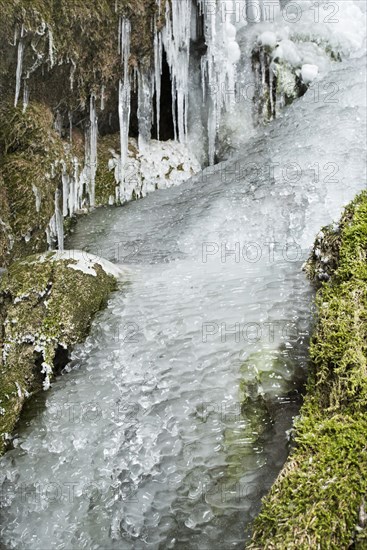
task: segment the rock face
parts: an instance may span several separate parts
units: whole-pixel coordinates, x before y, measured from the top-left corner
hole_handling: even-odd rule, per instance
[[[120,17],[128,17],[132,23],[131,50],[131,65],[142,67],[150,65],[154,57],[152,17],[157,21],[158,27],[164,23],[165,0],[161,0],[160,5],[154,0],[122,0],[112,1],[106,0],[90,3],[79,0],[71,2],[59,2],[55,0],[38,0],[31,2],[24,0],[10,0],[1,4],[0,39],[0,95],[2,99],[14,102],[14,86],[9,86],[9,82],[15,82],[17,68],[21,59],[22,71],[22,78],[31,98],[35,101],[43,103],[53,110],[58,110],[60,117],[68,117],[68,113],[72,111],[75,121],[84,119],[83,104],[88,101],[91,93],[104,87],[105,108],[100,117],[101,126],[108,125],[109,114],[116,111],[117,97],[116,87],[121,71],[121,54],[117,47],[117,36]],[[18,98],[22,103],[23,97],[23,87]]]
[[[264,499],[262,512],[255,521],[253,539],[249,548],[254,550],[324,548],[366,548],[367,530],[365,507],[367,476],[366,437],[367,423],[367,235],[367,193],[363,192],[347,207],[338,226],[324,229],[318,237],[308,265],[308,273],[319,284],[324,281],[317,295],[318,318],[310,348],[312,364],[306,395],[300,416],[295,425],[295,447],[268,496]],[[328,256],[328,262],[320,258]]]
[[[116,278],[120,271],[113,265],[92,255],[75,251],[66,251],[62,253],[51,252],[41,255],[34,255],[13,263],[0,280],[0,334],[3,346],[0,361],[0,454],[5,450],[7,440],[16,423],[25,399],[32,393],[49,387],[54,371],[66,364],[71,347],[84,339],[87,334],[93,316],[105,304],[110,293],[116,286]]]
[[[2,121],[0,132],[0,265],[8,265],[13,258],[17,258],[48,249],[46,231],[55,212],[55,204],[58,200],[58,188],[62,175],[63,167],[68,159],[61,139],[53,129],[53,114],[45,106],[31,103],[24,114],[20,108],[14,108],[8,105],[0,105],[0,116]],[[51,234],[49,238],[51,245]]]

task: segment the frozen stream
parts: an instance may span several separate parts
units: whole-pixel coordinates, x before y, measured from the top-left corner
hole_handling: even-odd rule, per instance
[[[119,209],[100,209],[79,222],[67,248],[87,249],[128,267],[128,283],[111,297],[107,309],[98,315],[87,342],[75,351],[70,372],[56,380],[51,390],[28,405],[13,449],[1,459],[2,498],[1,539],[3,549],[188,549],[192,550],[244,548],[249,523],[259,509],[260,499],[281,468],[288,451],[287,431],[299,407],[298,390],[305,374],[313,292],[300,268],[319,228],[339,216],[342,207],[365,185],[365,58],[335,65],[335,69],[320,86],[320,96],[315,99],[312,91],[284,112],[283,116],[250,141],[237,159],[208,170],[183,186],[158,192]],[[338,83],[337,102],[330,102],[329,83]],[[246,392],[246,405],[240,408]]]

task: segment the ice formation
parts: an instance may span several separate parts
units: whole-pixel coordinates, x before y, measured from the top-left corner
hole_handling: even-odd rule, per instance
[[[142,198],[154,190],[168,188],[181,183],[189,178],[200,170],[200,165],[193,155],[192,156],[185,145],[171,140],[163,142],[155,140],[151,140],[148,147],[136,154],[132,151],[137,151],[137,143],[134,138],[130,138],[131,150],[128,154],[127,170],[124,185],[123,193],[120,197],[120,203],[126,202],[134,198]],[[118,153],[111,149],[111,157],[108,165],[110,170],[114,170],[116,182],[118,181],[119,167],[120,161]]]
[[[180,0],[172,3],[172,8],[167,2],[166,7],[166,25],[163,31],[162,38],[167,57],[167,61],[170,68],[172,87],[172,111],[174,123],[175,136],[180,142],[185,142],[187,134],[188,92],[188,86],[190,51],[191,25],[191,18],[192,0]],[[176,115],[176,107],[177,109],[177,118]]]
[[[161,90],[162,61],[163,56],[162,41],[162,37],[161,33],[157,31],[155,26],[154,41],[154,83],[156,95],[156,112],[157,134],[157,139],[160,140],[160,112]]]
[[[239,149],[254,131],[253,112],[253,90],[250,94],[243,86],[257,84],[263,97],[269,97],[272,116],[277,116],[289,98],[294,99],[298,96],[297,86],[309,86],[323,77],[335,60],[360,55],[365,45],[365,31],[360,22],[365,6],[360,0],[345,2],[337,0],[333,3],[335,13],[331,11],[331,5],[325,0],[315,3],[310,0],[300,0],[296,3],[273,0],[225,0],[175,0],[165,3],[165,26],[161,28],[158,18],[152,21],[153,36],[153,67],[129,66],[130,55],[131,25],[129,19],[121,16],[119,20],[117,47],[121,58],[121,74],[118,87],[118,112],[120,131],[120,151],[114,151],[109,161],[110,169],[115,171],[116,185],[115,196],[110,197],[109,204],[121,204],[135,197],[143,196],[154,189],[172,185],[174,175],[179,182],[198,170],[197,157],[202,164],[213,164],[227,154],[228,150]],[[48,230],[50,246],[57,240],[63,241],[59,212],[64,216],[71,216],[83,208],[95,205],[98,138],[98,109],[103,110],[105,105],[105,89],[101,84],[100,94],[91,93],[89,104],[89,121],[86,131],[84,166],[75,158],[72,162],[72,169],[64,167],[60,189],[62,193]],[[171,142],[160,143],[162,75],[164,58],[167,62],[171,79],[172,111],[175,145]],[[23,78],[23,109],[27,107],[29,99],[27,79],[40,60],[23,74],[24,42],[25,30],[22,26],[14,36],[17,52],[16,83],[14,104],[18,103]],[[138,156],[129,154],[129,132],[132,90],[137,91],[138,103]],[[51,69],[56,63],[57,48],[52,31],[45,24],[38,31],[48,36],[48,62]],[[251,56],[254,46],[259,48],[259,60],[253,71]],[[70,58],[70,89],[74,87],[75,62]],[[151,140],[152,123],[156,126],[158,142]],[[161,2],[157,0],[159,15],[162,9]]]
[[[127,159],[128,149],[128,142],[130,115],[130,109],[131,89],[129,71],[130,41],[131,28],[130,21],[125,18],[120,18],[119,29],[119,53],[121,54],[122,72],[122,77],[119,82],[119,102],[118,107],[120,127],[120,160],[119,175],[120,187],[119,192],[116,198],[119,199],[123,193],[125,167]]]
[[[61,193],[58,188],[55,192],[54,202],[55,206],[55,210],[48,227],[46,231],[47,239],[48,244],[50,248],[54,247],[55,243],[57,243],[59,250],[62,251],[64,247],[64,241],[63,218],[63,214],[62,209],[60,204],[61,200]]]
[[[98,121],[96,112],[95,98],[93,94],[90,99],[90,125],[88,131],[88,137],[86,149],[86,160],[87,176],[90,206],[95,207],[95,182],[97,167],[97,149],[98,127]]]
[[[45,396],[46,404],[18,436],[13,449],[2,458],[2,542],[5,547],[32,550],[49,547],[51,540],[54,548],[114,548],[118,549],[186,547],[197,548],[224,548],[220,540],[230,540],[233,548],[245,547],[244,532],[271,479],[275,479],[288,444],[283,431],[292,425],[293,407],[285,418],[284,400],[288,401],[308,364],[307,355],[311,295],[301,270],[302,258],[290,262],[283,253],[288,242],[296,242],[306,254],[319,228],[338,218],[342,207],[365,185],[365,58],[336,63],[322,83],[319,102],[309,101],[312,91],[289,107],[287,115],[248,142],[237,158],[205,171],[182,187],[155,194],[125,210],[83,218],[71,240],[77,250],[87,246],[111,259],[130,263],[131,283],[111,297],[108,308],[98,318],[86,343],[75,350],[71,373],[60,378],[54,391]],[[235,243],[260,243],[260,258],[255,263],[247,253],[238,263],[233,253]],[[227,243],[228,255],[223,262],[220,250],[203,267],[202,244]],[[256,386],[249,403],[255,415],[243,418],[240,385]],[[262,407],[261,387],[279,404],[274,423]],[[286,181],[283,169],[289,161],[297,162],[302,169],[296,181]],[[328,84],[337,82],[340,88],[339,103],[325,103]],[[324,166],[332,160],[339,166],[338,183],[332,183]],[[203,319],[218,329],[206,343],[203,338]],[[237,322],[241,327],[260,327],[257,333],[233,333]],[[273,180],[268,177],[270,160],[276,168]],[[316,162],[320,166],[321,178],[314,178]],[[272,433],[265,448],[264,429]],[[274,244],[274,254],[269,255],[269,244]]]
[[[332,3],[325,0],[316,3],[309,0],[300,0],[296,2],[281,2],[281,10],[274,10],[269,18],[269,10],[264,11],[265,17],[255,25],[246,28],[242,36],[250,46],[248,56],[252,45],[252,59],[255,78],[255,101],[258,111],[256,115],[257,122],[266,122],[279,115],[283,107],[304,93],[311,84],[317,87],[317,83],[330,69],[332,64],[341,61],[345,58],[358,56],[362,54],[365,47],[365,29],[361,22],[363,5],[359,0],[348,2],[338,0]],[[247,139],[248,127],[243,136],[237,135],[237,148]]]

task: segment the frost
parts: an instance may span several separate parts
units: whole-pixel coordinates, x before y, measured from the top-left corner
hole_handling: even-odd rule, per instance
[[[43,362],[42,365],[41,373],[45,375],[45,377],[43,383],[43,388],[45,391],[49,389],[51,385],[50,378],[50,377],[52,374],[52,366],[45,362]]]

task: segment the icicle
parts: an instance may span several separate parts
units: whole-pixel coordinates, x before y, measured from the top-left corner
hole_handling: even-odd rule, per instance
[[[158,141],[160,138],[160,112],[161,90],[162,63],[163,52],[162,49],[162,37],[160,32],[157,32],[155,27],[154,40],[154,78],[156,97],[156,115],[157,137]],[[159,1],[159,11],[160,9],[160,0]]]
[[[151,124],[152,120],[151,116],[152,108],[152,84],[150,75],[139,71],[138,76],[138,121],[139,127],[138,148],[141,153],[145,147],[150,141],[151,137]]]
[[[55,192],[55,212],[51,219],[48,227],[46,231],[48,246],[49,244],[49,248],[53,248],[53,244],[55,239],[57,240],[58,248],[61,252],[64,248],[64,240],[63,223],[63,219],[62,212],[60,206],[60,191],[57,189]]]
[[[119,178],[120,188],[119,192],[120,196],[120,200],[123,200],[124,194],[124,168],[127,162],[128,148],[128,141],[130,117],[131,90],[129,72],[130,42],[131,25],[129,20],[125,18],[120,18],[119,23],[119,52],[121,55],[121,59],[123,70],[123,75],[119,82],[119,102],[118,106],[120,130],[120,169]]]
[[[17,27],[15,27],[14,32],[14,41],[12,44],[10,41],[10,45],[15,47],[17,43],[18,35],[18,31]]]
[[[68,112],[69,126],[69,140],[71,145],[73,140],[73,135],[72,131],[73,127],[73,121],[72,112],[70,111]]]
[[[168,1],[166,4],[166,25],[162,32],[162,41],[166,52],[168,65],[170,69],[172,85],[172,112],[174,124],[175,138],[183,142],[186,140],[187,128],[188,92],[189,88],[188,82],[189,78],[189,57],[191,29],[191,20],[192,0],[173,1],[171,9]],[[177,109],[177,118],[176,115],[176,107]]]
[[[24,79],[23,97],[23,113],[25,112],[28,106],[29,102],[29,94],[28,79],[26,79],[25,81]]]
[[[63,203],[62,208],[62,213],[63,217],[67,216],[69,212],[68,205],[68,201],[70,190],[70,178],[68,174],[67,173],[66,166],[65,162],[62,162],[63,167],[62,176],[62,199]]]
[[[41,202],[41,194],[38,188],[33,184],[32,185],[32,189],[35,196],[36,202],[36,211],[37,213],[40,212]]]
[[[73,91],[74,81],[74,76],[76,68],[76,64],[75,63],[72,59],[70,60],[72,65],[70,69],[70,78],[69,76],[70,82],[70,90]]]
[[[73,173],[70,179],[69,186],[68,204],[69,216],[73,216],[75,212],[79,209],[78,184],[79,180],[78,173],[78,160],[75,156],[73,159],[73,169],[74,167]]]
[[[103,111],[105,107],[105,85],[102,85],[101,88],[101,92],[100,105],[101,111]]]
[[[122,51],[122,19],[120,16],[119,20],[118,37],[118,54],[121,55]],[[117,12],[117,9],[116,10]]]
[[[128,137],[129,131],[130,109],[130,87],[123,84],[120,79],[119,86],[119,112],[120,134],[120,170],[119,174],[120,186],[120,197],[122,200],[124,193],[124,176],[125,166],[127,162],[128,150]]]
[[[24,27],[22,24],[20,36],[18,44],[17,66],[16,73],[16,85],[14,105],[16,108],[20,93],[21,83],[22,69],[23,65],[24,45],[23,37],[24,35]]]
[[[60,196],[61,194],[59,190],[57,190],[55,196],[55,201],[57,201],[57,206],[55,212],[56,231],[58,247],[59,250],[62,251],[64,250],[64,241],[63,222],[63,218],[62,213],[59,202],[60,202]]]
[[[221,6],[221,10],[215,15],[204,10],[204,31],[207,50],[201,61],[203,97],[207,98],[209,108],[208,119],[208,146],[209,164],[214,164],[215,156],[215,145],[221,112],[225,110],[233,110],[235,103],[236,65],[240,57],[240,51],[236,39],[236,27],[232,22],[236,20],[236,13],[237,2],[233,0]],[[202,11],[206,5],[202,0],[199,5]]]
[[[48,33],[49,39],[49,55],[50,65],[52,69],[54,65],[54,51],[53,38],[53,34],[51,30],[49,29]]]
[[[83,190],[84,184],[87,180],[85,173],[86,169],[85,168],[81,174],[79,174],[79,162],[76,156],[73,159],[73,172],[71,176],[70,174],[69,181],[68,206],[69,215],[72,216],[79,210],[82,208],[82,204]]]
[[[89,194],[90,206],[94,208],[95,202],[95,182],[97,167],[97,150],[98,128],[98,123],[95,106],[95,98],[93,94],[90,99],[90,117],[89,140],[89,157],[88,161],[89,175]]]
[[[57,110],[54,124],[54,128],[57,133],[61,136],[62,132],[62,116],[59,110]]]

